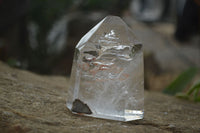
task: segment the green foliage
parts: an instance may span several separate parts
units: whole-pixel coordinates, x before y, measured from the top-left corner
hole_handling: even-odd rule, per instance
[[[176,95],[176,97],[188,100],[194,100],[196,102],[200,102],[200,81],[198,82],[194,85],[185,93],[181,93],[187,86],[192,80],[198,72],[198,69],[196,68],[189,68],[189,69],[180,74],[164,91],[163,92],[170,95]]]
[[[180,98],[190,100],[191,99],[195,101],[196,102],[200,102],[200,94],[199,96],[200,90],[200,80],[199,82],[192,87],[191,87],[187,93],[178,93],[176,96]],[[193,98],[190,97],[194,96],[193,97]]]
[[[180,74],[166,89],[164,89],[163,93],[171,95],[174,95],[178,93],[179,92],[183,91],[186,87],[192,80],[195,76],[197,74],[198,70],[197,68],[189,68],[189,69]]]
[[[9,66],[14,67],[18,67],[19,66],[19,62],[15,59],[14,58],[10,58],[6,61]]]

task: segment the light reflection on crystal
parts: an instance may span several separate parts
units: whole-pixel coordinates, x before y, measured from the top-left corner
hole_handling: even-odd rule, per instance
[[[82,113],[83,115],[101,118],[117,120],[123,121],[127,121],[139,119],[143,119],[143,104],[144,98],[143,93],[144,89],[143,68],[143,54],[141,48],[142,46],[136,38],[128,26],[118,17],[113,16],[109,16],[104,19],[86,34],[79,42],[76,47],[70,81],[70,86],[68,91],[68,95],[67,106],[73,113]]]

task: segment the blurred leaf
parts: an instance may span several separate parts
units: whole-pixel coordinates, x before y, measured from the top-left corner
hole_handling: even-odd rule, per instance
[[[196,100],[195,98],[195,102],[200,102],[200,98],[199,96]]]
[[[194,88],[194,100],[195,102],[199,102],[200,100],[200,96],[198,96],[200,89],[200,82],[196,84],[192,89]]]
[[[191,93],[195,91],[195,89],[199,89],[200,87],[200,81],[192,87],[187,93],[188,95],[193,94]]]
[[[16,67],[18,63],[18,61],[16,59],[10,58],[6,61],[8,65],[12,67]]]
[[[197,71],[197,68],[190,68],[188,69],[179,75],[166,89],[164,89],[163,93],[171,95],[175,95],[177,93],[182,91],[192,80],[197,73],[198,69]]]
[[[191,87],[187,93],[180,93],[176,94],[176,97],[188,100],[194,100],[196,102],[200,102],[200,98],[199,94],[200,88],[200,80],[199,82],[192,87]],[[191,97],[190,99],[190,97],[193,93],[193,98]]]
[[[176,94],[176,97],[188,100],[189,98],[189,96],[187,94],[183,93],[180,93]]]

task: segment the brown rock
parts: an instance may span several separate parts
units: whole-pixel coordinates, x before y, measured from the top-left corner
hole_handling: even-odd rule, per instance
[[[29,72],[11,68],[0,62],[0,132],[5,133],[24,133],[28,132],[33,133],[38,132],[47,133],[86,132],[84,133],[95,132],[101,133],[110,132],[123,133],[121,132],[147,133],[173,133],[171,132],[195,133],[200,132],[200,104],[190,102],[181,100],[174,97],[167,96],[160,93],[149,92],[145,92],[145,116],[143,120],[128,122],[123,122],[99,119],[74,115],[67,109],[65,105],[67,96],[68,78],[51,76],[40,76]]]

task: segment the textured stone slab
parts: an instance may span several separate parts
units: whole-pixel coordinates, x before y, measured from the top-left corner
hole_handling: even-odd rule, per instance
[[[189,133],[193,132],[195,133],[200,132],[200,104],[196,104],[191,102],[181,100],[155,92],[145,92],[145,114],[143,120],[128,122],[122,122],[98,119],[74,115],[69,111],[67,109],[65,105],[67,93],[68,82],[68,78],[62,77],[40,76],[29,72],[11,68],[0,62],[0,132],[5,133],[24,133],[28,132],[32,133],[36,132],[49,133],[53,133],[57,132],[61,133],[72,132],[97,132],[99,133],[112,132],[123,133],[121,132],[148,133],[167,133],[178,132]]]

